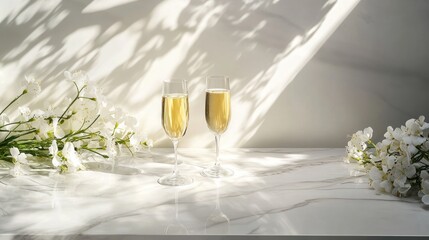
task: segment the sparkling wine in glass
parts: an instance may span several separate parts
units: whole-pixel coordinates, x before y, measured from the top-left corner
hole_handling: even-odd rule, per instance
[[[224,76],[209,76],[206,80],[205,114],[206,122],[208,127],[215,136],[216,150],[216,157],[215,164],[212,166],[203,170],[201,175],[209,177],[216,178],[231,176],[233,175],[233,171],[229,169],[223,168],[220,164],[219,151],[220,153],[220,136],[227,130],[231,115],[230,91],[229,82],[229,78]]]
[[[189,108],[187,86],[185,80],[177,79],[164,81],[163,85],[162,108],[162,123],[164,130],[172,142],[173,143],[175,160],[173,172],[170,175],[159,178],[158,183],[162,185],[175,186],[180,186],[190,184],[194,181],[189,177],[180,175],[178,167],[177,154],[177,150],[179,141],[185,134],[188,126],[189,112]]]

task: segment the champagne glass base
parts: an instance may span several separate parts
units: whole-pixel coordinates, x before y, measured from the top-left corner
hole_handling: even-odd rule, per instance
[[[228,177],[234,175],[234,174],[233,170],[224,168],[220,166],[211,166],[213,167],[205,168],[201,173],[201,175],[206,177],[217,178]]]
[[[190,177],[178,175],[167,175],[169,176],[165,176],[158,179],[158,183],[162,185],[171,186],[181,186],[188,185],[193,183],[193,179]]]

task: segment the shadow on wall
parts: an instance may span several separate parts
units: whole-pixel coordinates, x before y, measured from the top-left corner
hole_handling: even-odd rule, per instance
[[[196,147],[207,147],[213,140],[205,125],[204,114],[204,75],[222,74],[231,76],[232,82],[233,105],[231,125],[222,143],[230,147],[240,147],[250,140],[261,125],[265,116],[280,94],[360,1],[305,0],[281,1],[244,0],[240,1],[172,1],[123,1],[119,2],[95,0],[91,2],[71,1],[17,1],[1,3],[0,22],[1,41],[0,50],[0,77],[7,80],[0,91],[2,104],[12,97],[16,82],[27,74],[33,74],[42,81],[42,87],[46,90],[43,96],[31,102],[33,106],[42,107],[43,101],[57,99],[69,94],[62,78],[62,71],[81,69],[88,71],[92,80],[96,81],[110,99],[140,119],[145,132],[158,141],[156,146],[169,146],[160,124],[160,94],[162,80],[174,77],[189,79],[191,107],[191,118],[187,135],[183,140],[183,146]]]

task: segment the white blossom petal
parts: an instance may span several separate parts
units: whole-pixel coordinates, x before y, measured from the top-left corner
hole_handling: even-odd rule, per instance
[[[415,177],[414,176],[416,173],[416,169],[414,165],[411,165],[405,169],[405,175],[409,178]]]
[[[386,180],[385,180],[380,183],[380,187],[384,189],[385,192],[390,193],[392,190],[392,185],[390,181]]]
[[[429,194],[429,180],[426,179],[422,181],[421,186],[421,191],[425,194]]]
[[[382,173],[377,167],[373,166],[369,172],[369,175],[370,179],[375,180],[373,181],[377,180],[381,180],[382,178]]]
[[[13,148],[10,148],[10,153],[12,157],[16,159],[20,153],[19,149],[15,147],[11,147]]]
[[[420,177],[423,179],[425,179],[429,180],[429,175],[428,171],[424,170],[423,169],[420,173]]]
[[[53,118],[53,126],[54,136],[58,139],[62,138],[66,135],[65,134],[61,127],[59,126],[58,125],[59,119],[57,118]]]
[[[422,201],[425,205],[429,205],[429,194],[427,194],[422,197]]]

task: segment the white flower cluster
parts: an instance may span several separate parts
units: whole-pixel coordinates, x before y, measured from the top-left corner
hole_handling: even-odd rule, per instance
[[[422,116],[417,119],[411,119],[406,121],[405,125],[395,129],[389,126],[386,133],[384,135],[385,139],[375,145],[371,140],[372,136],[372,129],[368,128],[353,134],[351,141],[348,142],[346,160],[351,161],[356,161],[364,166],[369,171],[369,175],[371,186],[377,191],[390,193],[397,196],[404,196],[417,195],[421,197],[424,204],[429,204],[429,135],[428,137],[429,124],[425,122],[425,118]]]
[[[121,146],[127,148],[131,153],[152,147],[152,141],[144,134],[140,132],[137,119],[126,114],[120,109],[108,103],[97,87],[88,81],[88,77],[83,71],[73,72],[66,71],[64,75],[75,87],[77,92],[75,98],[66,98],[57,106],[50,105],[44,110],[32,110],[27,107],[19,107],[19,116],[13,121],[3,112],[19,98],[26,94],[39,94],[41,90],[39,83],[32,78],[26,77],[27,81],[26,87],[22,94],[13,100],[0,114],[0,159],[9,160],[15,164],[15,168],[11,170],[11,174],[15,176],[22,174],[27,164],[27,158],[35,159],[50,159],[54,168],[61,172],[73,172],[84,169],[81,153],[85,151],[107,158],[115,158]]]
[[[347,160],[353,160],[359,162],[360,164],[364,164],[368,160],[368,156],[367,154],[368,152],[373,146],[372,142],[370,142],[371,138],[372,138],[373,130],[371,127],[367,127],[363,131],[359,131],[353,134],[351,139],[348,143],[347,148],[346,146],[347,154]]]

